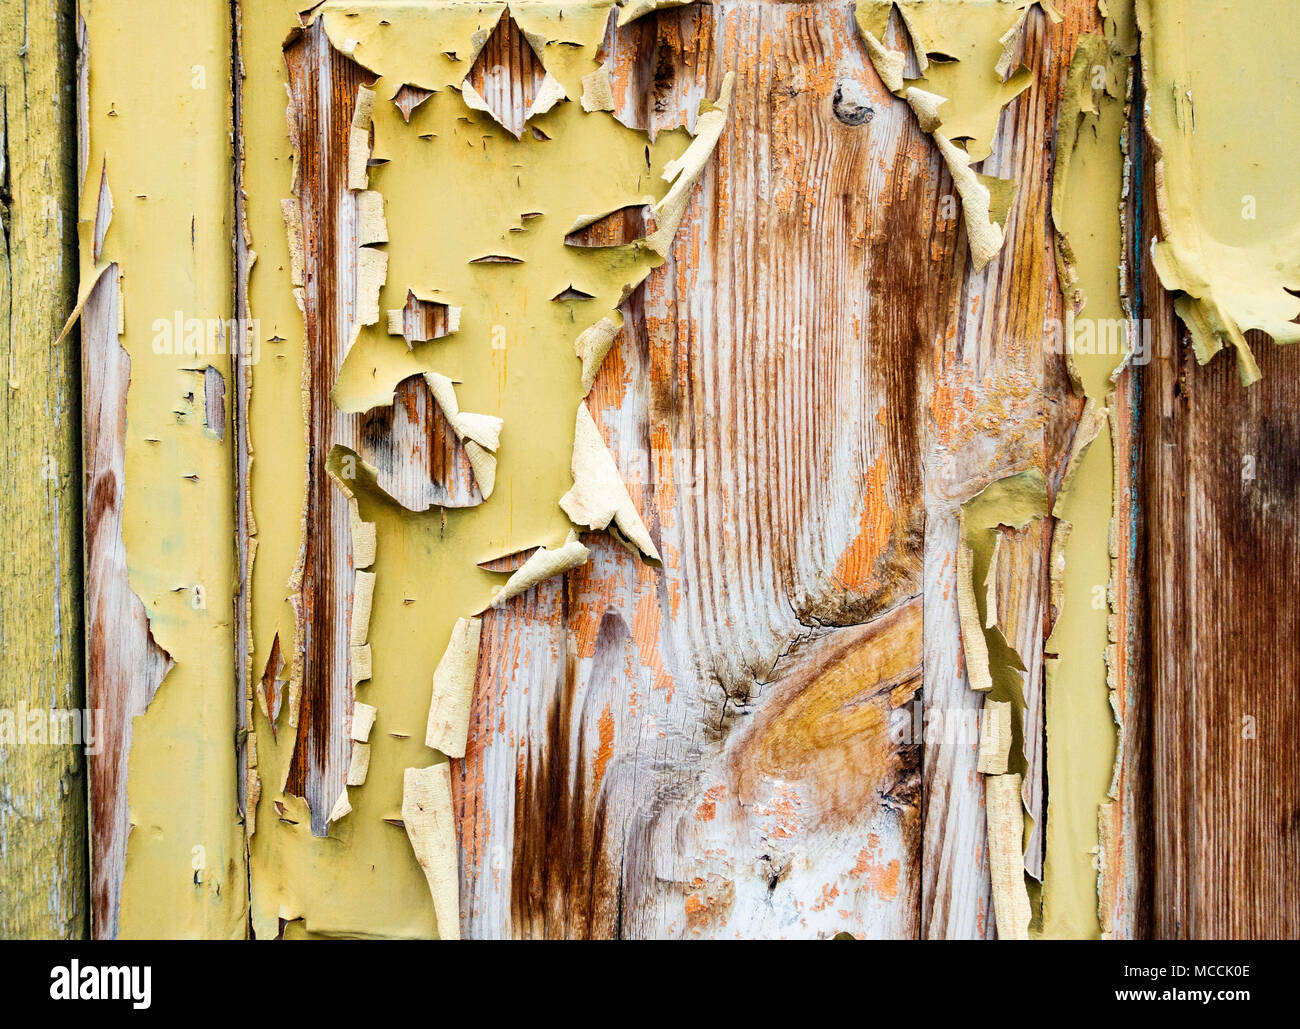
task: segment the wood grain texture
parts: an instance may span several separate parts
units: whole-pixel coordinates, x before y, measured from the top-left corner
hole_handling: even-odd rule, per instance
[[[1151,880],[1152,933],[1161,938],[1294,938],[1300,931],[1300,807],[1296,755],[1300,734],[1300,695],[1294,687],[1300,668],[1300,608],[1294,588],[1300,568],[1297,545],[1300,352],[1249,332],[1263,380],[1245,390],[1230,359],[1197,365],[1169,297],[1160,287],[1143,249],[1144,315],[1151,319],[1155,359],[1143,372],[1142,498],[1147,588],[1147,666],[1151,727],[1150,769],[1154,846]],[[1156,234],[1154,212],[1148,204],[1144,239]]]
[[[689,120],[729,69],[738,74],[730,121],[666,263],[624,305],[625,324],[591,392],[590,410],[665,560],[646,565],[605,536],[584,533],[591,562],[486,615],[468,751],[450,766],[460,848],[461,931],[468,937],[993,936],[983,786],[975,772],[977,737],[960,733],[982,704],[966,682],[956,617],[957,507],[993,479],[1034,465],[1058,481],[1079,408],[1044,326],[1062,314],[1047,213],[1056,108],[1076,37],[1097,25],[1093,3],[1062,4],[1063,25],[1032,13],[1023,47],[1034,85],[1005,110],[986,172],[1019,182],[1003,253],[978,275],[971,271],[962,221],[942,214],[953,181],[910,110],[880,86],[846,5],[721,2],[654,14],[606,37],[617,112],[629,124],[657,130]],[[1298,828],[1293,752],[1300,725],[1294,682],[1295,477],[1294,354],[1261,342],[1264,383],[1244,394],[1224,360],[1198,369],[1184,353],[1180,328],[1143,257],[1133,284],[1155,326],[1156,359],[1117,386],[1115,436],[1121,454],[1116,683],[1125,720],[1124,769],[1111,835],[1123,873],[1102,903],[1116,936],[1296,935]],[[342,416],[327,397],[344,352],[355,296],[356,214],[342,149],[363,70],[332,51],[317,25],[288,47],[306,255],[311,387],[307,548],[302,598],[313,642],[304,653],[303,705],[288,789],[309,799],[318,836],[347,771],[352,694],[346,646],[352,583],[347,504],[323,472],[324,452],[343,442],[379,468],[382,487],[413,511],[481,502],[464,452],[420,377],[402,382],[392,407]],[[110,927],[126,831],[125,762],[130,728],[168,667],[126,582],[120,531],[126,363],[109,274],[86,310],[87,604],[92,678],[115,684],[103,726],[121,759],[95,764],[97,926]],[[1049,526],[1005,534],[998,590],[1003,627],[1027,662],[1028,807],[1040,830],[1046,813],[1041,689]],[[536,69],[518,38],[499,32],[474,77],[480,93],[503,109],[526,106]],[[574,235],[573,244],[595,245],[644,234],[643,212],[630,209]],[[1133,200],[1139,238],[1150,238],[1152,213]],[[1042,835],[1034,833],[1025,864],[1041,872]],[[247,389],[235,379],[235,434]]]
[[[916,698],[921,668],[921,383],[926,365],[922,334],[909,317],[871,337],[866,325],[896,317],[877,291],[888,281],[886,233],[871,240],[870,199],[887,186],[893,161],[911,162],[905,110],[851,126],[835,115],[836,87],[845,79],[866,90],[874,81],[849,11],[837,5],[722,4],[661,13],[619,31],[607,41],[618,115],[629,124],[658,129],[688,120],[729,69],[738,74],[729,123],[667,262],[625,306],[625,327],[594,385],[589,406],[664,557],[662,569],[640,564],[610,540],[585,535],[593,561],[484,622],[477,705],[466,759],[452,764],[461,818],[463,927],[466,936],[828,936],[841,931],[876,937],[914,937],[919,899],[919,749],[889,737],[890,715]]]
[[[31,711],[78,712],[84,706],[79,467],[80,413],[78,354],[75,337],[52,346],[74,301],[76,274],[76,180],[74,4],[66,1],[38,5],[2,0],[0,14],[0,232],[0,363],[5,379],[0,391],[0,572],[0,707],[20,721]],[[71,744],[31,744],[0,747],[5,767],[0,809],[0,937],[79,938],[88,930],[85,765],[82,748]]]
[[[930,293],[943,313],[929,341],[933,381],[928,391],[925,460],[926,532],[926,705],[940,731],[926,744],[923,933],[926,937],[964,938],[993,936],[982,781],[975,774],[978,744],[967,734],[942,730],[969,722],[982,704],[967,685],[959,635],[955,581],[958,535],[956,508],[993,480],[1031,466],[1058,478],[1080,403],[1071,393],[1061,355],[1050,348],[1046,325],[1063,317],[1047,214],[1053,167],[1051,146],[1059,101],[1077,35],[1096,20],[1092,4],[1060,5],[1066,20],[1056,25],[1038,10],[1028,18],[1021,59],[1033,76],[1029,89],[1005,108],[984,172],[1015,180],[1018,185],[1002,252],[979,274],[970,269],[964,229],[949,221],[946,234],[930,234],[935,260],[947,264],[947,283]],[[1030,669],[1025,681],[1028,772],[1024,789],[1026,807],[1035,821],[1025,866],[1040,875],[1047,790],[1043,774],[1043,687],[1041,653],[1047,618],[1045,567],[1051,532],[1040,532],[1035,547],[1025,545],[1013,566],[1027,577],[1020,613],[1017,645]],[[925,143],[933,181],[928,207],[936,218],[941,198],[955,193],[949,174]]]
[[[434,506],[463,507],[483,502],[467,456],[423,378],[416,375],[399,383],[394,404],[359,414],[342,414],[328,397],[348,346],[348,328],[356,318],[357,200],[347,187],[347,139],[358,87],[372,82],[374,76],[330,47],[321,22],[315,22],[286,47],[294,138],[299,159],[297,207],[302,217],[305,270],[307,352],[311,355],[308,460],[310,474],[300,606],[311,629],[302,653],[303,683],[297,743],[286,789],[309,800],[314,834],[325,835],[328,812],[342,788],[351,749],[346,730],[353,699],[346,635],[352,604],[352,564],[346,500],[326,473],[323,460],[333,444],[348,446],[377,468],[381,487],[409,510],[424,511]],[[434,317],[419,317],[413,339],[439,336]]]
[[[131,362],[118,340],[118,276],[115,266],[104,275],[85,305],[81,320],[84,427],[83,431],[86,577],[85,582],[87,706],[97,713],[101,745],[90,760],[91,890],[91,922],[96,938],[116,938],[131,818],[127,794],[128,765],[135,719],[144,713],[171,666],[171,659],[153,640],[144,606],[131,588],[122,533],[125,492],[126,402]]]
[[[1044,328],[1061,313],[1046,214],[1055,108],[1077,34],[1096,25],[1090,5],[1070,6],[1063,27],[1032,16],[1023,54],[1037,85],[1006,111],[989,171],[1020,182],[1005,253],[979,276],[970,273],[961,229],[938,214],[952,183],[908,111],[886,94],[864,61],[856,34],[825,6],[720,5],[658,15],[610,42],[620,114],[634,125],[656,126],[690,110],[692,76],[718,65],[740,72],[734,120],[748,135],[723,139],[717,172],[704,178],[699,214],[668,265],[628,307],[625,334],[593,390],[593,410],[624,471],[648,470],[638,498],[666,544],[664,572],[593,573],[617,552],[570,576],[567,593],[542,591],[532,627],[484,626],[499,655],[481,669],[480,690],[494,680],[460,783],[465,854],[463,909],[469,934],[655,934],[808,931],[830,910],[863,935],[991,935],[982,787],[975,775],[976,737],[960,735],[979,707],[964,682],[955,606],[956,507],[992,479],[1030,465],[1059,476],[1079,407]],[[754,816],[777,807],[742,797],[727,810],[742,777],[693,772],[744,744],[746,722],[783,701],[771,685],[777,670],[825,651],[830,627],[869,622],[924,585],[925,716],[955,724],[958,732],[908,740],[894,756],[909,772],[906,787],[878,785],[895,822],[884,834],[854,823],[874,843],[862,852],[917,893],[892,912],[837,906],[829,899],[852,894],[843,880],[823,875],[821,897],[807,898],[807,878],[777,893],[787,867],[820,869],[802,827],[759,825],[760,867],[771,870],[770,921],[744,921],[748,898],[734,855],[755,839]],[[1013,626],[1031,669],[1026,685],[1032,732],[1027,802],[1040,832],[1046,812],[1042,764],[1041,654],[1049,535],[1040,532],[1009,565],[1022,579]],[[838,118],[845,81],[864,89],[875,105],[867,118]],[[703,850],[686,814],[696,800],[715,832]],[[506,826],[491,801],[513,777],[516,811]],[[646,697],[661,744],[644,758]],[[622,782],[648,800],[604,801]],[[924,766],[924,835],[916,811],[919,767]],[[1027,864],[1041,869],[1041,836],[1033,837]],[[522,710],[509,699],[521,677],[529,700]],[[848,511],[834,501],[840,485],[852,486]],[[609,840],[611,810],[621,815],[620,839]],[[588,899],[581,912],[564,903],[572,895]],[[738,580],[749,604],[730,599]],[[565,672],[545,670],[563,655]],[[715,734],[698,740],[699,721]]]
[[[1143,409],[1140,388],[1145,365],[1125,369],[1116,384],[1111,407],[1115,415],[1112,432],[1116,454],[1117,517],[1111,531],[1119,553],[1113,567],[1113,636],[1115,649],[1110,667],[1116,718],[1122,727],[1118,743],[1118,774],[1114,784],[1115,803],[1102,816],[1102,832],[1110,839],[1106,858],[1112,873],[1103,878],[1099,901],[1103,930],[1116,939],[1151,939],[1153,928],[1152,794],[1155,784],[1150,757],[1153,744],[1147,630],[1151,609],[1143,530]],[[1140,204],[1130,203],[1133,219],[1140,215]],[[1141,238],[1139,229],[1130,237],[1131,244]]]
[[[333,53],[319,24],[302,32],[284,51],[289,71],[291,135],[295,139],[297,199],[303,239],[307,352],[310,356],[308,432],[308,495],[298,610],[311,631],[303,637],[301,697],[293,756],[286,791],[306,798],[311,808],[313,834],[325,835],[329,810],[343,788],[352,749],[347,731],[347,718],[354,700],[349,672],[348,629],[353,598],[347,502],[325,472],[324,459],[334,441],[345,440],[355,446],[359,419],[339,414],[327,395],[343,359],[354,309],[356,265],[356,203],[347,188],[347,138],[358,87],[368,80],[363,69]]]

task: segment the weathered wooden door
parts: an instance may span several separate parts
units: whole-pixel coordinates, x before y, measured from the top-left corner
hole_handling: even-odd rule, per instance
[[[1245,921],[1189,912],[1198,874],[1241,845],[1225,827],[1202,850],[1186,842],[1209,768],[1166,733],[1190,731],[1176,697],[1195,633],[1179,629],[1207,600],[1170,596],[1189,547],[1209,575],[1218,543],[1163,527],[1209,467],[1169,457],[1160,440],[1200,446],[1186,419],[1168,424],[1175,380],[1220,373],[1184,367],[1166,281],[1194,335],[1268,327],[1199,287],[1178,216],[1159,224],[1181,165],[1143,143],[1142,66],[1161,89],[1188,70],[1163,68],[1150,40],[1197,38],[1196,6],[1169,19],[1125,2],[646,0],[416,0],[159,4],[82,0],[79,149],[86,689],[98,736],[88,760],[91,930],[99,937],[1070,937],[1294,933],[1295,828],[1278,828],[1292,792],[1270,793],[1258,818],[1276,840],[1262,874],[1276,897]],[[1296,704],[1273,677],[1258,689],[1273,712],[1256,749],[1206,729],[1219,760],[1246,767],[1295,743]],[[1235,720],[1242,694],[1200,685]],[[1279,429],[1263,462],[1285,463],[1289,437]]]

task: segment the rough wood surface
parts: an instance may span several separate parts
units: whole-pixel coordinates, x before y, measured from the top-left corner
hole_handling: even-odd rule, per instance
[[[1112,537],[1119,554],[1113,567],[1113,637],[1116,649],[1111,666],[1113,701],[1122,730],[1118,743],[1119,772],[1108,820],[1103,816],[1102,833],[1110,839],[1108,858],[1113,874],[1103,877],[1099,905],[1104,929],[1117,939],[1145,939],[1153,936],[1152,771],[1150,759],[1153,743],[1150,670],[1147,655],[1151,597],[1144,519],[1144,450],[1147,427],[1143,390],[1152,357],[1143,290],[1157,286],[1141,256],[1149,229],[1142,221],[1146,211],[1144,149],[1135,142],[1141,139],[1142,104],[1135,98],[1131,104],[1127,160],[1131,185],[1125,201],[1126,236],[1125,284],[1146,349],[1138,360],[1122,372],[1115,385],[1112,402],[1117,502]]]
[[[356,204],[347,187],[346,141],[359,86],[366,81],[364,70],[333,53],[319,25],[305,32],[285,50],[291,88],[291,130],[297,143],[298,209],[302,227],[310,382],[308,507],[299,609],[312,632],[303,639],[301,698],[297,726],[298,741],[289,773],[287,791],[306,798],[311,807],[313,833],[324,836],[328,812],[344,786],[351,752],[346,722],[354,700],[349,672],[348,628],[353,601],[348,502],[326,473],[324,459],[335,441],[358,447],[360,418],[339,413],[327,396],[344,357],[353,316],[356,266]]]
[[[135,717],[143,714],[169,669],[170,659],[152,640],[144,607],[131,588],[122,536],[125,477],[126,403],[131,361],[119,343],[117,274],[115,269],[105,274],[86,304],[81,321],[85,425],[83,433],[86,507],[85,524],[86,577],[85,581],[87,694],[89,707],[98,713],[101,748],[90,760],[91,892],[93,930],[97,938],[114,938],[117,934],[128,837],[131,827],[127,792],[128,766]]]
[[[838,81],[874,82],[849,11],[836,5],[726,4],[658,14],[608,40],[617,113],[629,124],[659,128],[682,123],[731,69],[738,78],[729,124],[667,262],[625,308],[626,325],[595,383],[589,406],[665,559],[661,569],[641,565],[610,540],[584,536],[594,560],[515,607],[485,616],[477,705],[466,759],[453,764],[461,821],[463,922],[466,936],[747,936],[915,936],[920,890],[918,747],[888,737],[889,716],[917,695],[921,665],[920,332],[872,302],[886,276],[884,233],[872,242],[866,215],[893,161],[911,162],[905,110],[852,126],[835,115]],[[887,327],[868,340],[868,321]]]
[[[482,501],[465,451],[420,375],[400,382],[394,404],[361,414],[341,414],[328,396],[348,348],[348,328],[354,322],[358,217],[356,195],[348,190],[347,143],[358,87],[374,80],[363,68],[332,50],[318,21],[286,48],[294,135],[299,156],[297,205],[303,225],[306,329],[311,360],[308,524],[300,606],[312,628],[310,646],[304,639],[302,695],[296,749],[286,788],[309,800],[315,834],[325,834],[328,809],[341,788],[349,757],[345,720],[353,700],[345,627],[352,607],[351,570],[346,500],[324,470],[324,458],[333,444],[346,445],[378,469],[380,485],[405,507],[422,512],[434,506],[469,506]],[[438,336],[435,318],[405,319],[414,340]]]
[[[463,936],[987,937],[995,934],[979,745],[959,637],[955,584],[959,506],[994,478],[1036,466],[1056,488],[1080,408],[1045,325],[1062,316],[1048,207],[1057,106],[1077,37],[1098,25],[1092,0],[1062,3],[1063,24],[1033,10],[1022,46],[1033,84],[1004,110],[987,171],[1019,183],[1001,255],[974,274],[949,172],[912,112],[877,80],[848,4],[724,1],[662,11],[606,35],[614,105],[626,124],[658,130],[690,121],[729,70],[738,75],[727,126],[666,262],[623,306],[624,324],[587,403],[664,561],[645,564],[605,535],[583,534],[592,561],[485,614],[466,756],[450,761]],[[1134,292],[1153,327],[1154,361],[1121,379],[1114,394],[1120,499],[1113,587],[1123,774],[1103,835],[1118,875],[1102,884],[1102,926],[1116,936],[1293,936],[1300,933],[1295,761],[1297,612],[1295,351],[1257,341],[1263,382],[1244,392],[1227,360],[1197,368],[1140,244],[1154,233],[1153,204],[1131,197]],[[393,406],[345,416],[328,400],[354,318],[358,217],[345,151],[358,87],[369,74],[332,50],[318,24],[286,47],[303,232],[310,399],[301,713],[287,791],[307,798],[318,837],[349,773],[354,680],[348,667],[353,575],[348,501],[324,472],[324,454],[341,442],[378,467],[381,486],[412,511],[482,502],[464,449],[420,376],[402,382]],[[20,518],[5,518],[2,707],[22,701],[79,705],[75,531],[75,399],[71,345],[48,349],[66,294],[18,287],[64,256],[72,230],[32,208],[46,178],[70,190],[45,152],[18,153],[14,126],[55,95],[28,75],[39,36],[26,21],[28,54],[3,60],[9,226],[0,301],[8,326],[0,431],[14,424],[0,467],[18,490]],[[107,273],[84,311],[87,660],[106,753],[91,766],[96,933],[113,935],[130,820],[125,790],[131,728],[169,667],[127,578],[122,536],[127,356],[119,342],[116,273]],[[26,748],[0,810],[4,882],[0,930],[73,935],[81,925],[77,765],[63,750]],[[1041,875],[1046,798],[1042,666],[1050,524],[1003,535],[997,569],[998,622],[1026,661],[1028,872]],[[471,79],[494,108],[522,112],[538,87],[539,68],[519,34],[495,33]],[[644,211],[630,207],[572,235],[571,244],[595,245],[644,235]],[[424,310],[413,297],[402,324],[413,341],[445,332],[450,312]],[[252,675],[273,687],[294,640],[279,638]],[[231,445],[240,443],[249,383],[236,377]],[[63,847],[56,883],[40,852]]]
[[[665,556],[662,569],[637,564],[618,546],[591,536],[592,563],[487,617],[468,755],[452,764],[461,834],[462,927],[466,935],[991,935],[992,924],[977,735],[960,736],[980,706],[964,682],[953,589],[957,506],[994,478],[1028,466],[1058,472],[1078,409],[1043,327],[1061,313],[1047,219],[1051,128],[1074,37],[1096,20],[1090,5],[1070,5],[1064,26],[1032,14],[1023,49],[1035,86],[1006,110],[989,170],[1021,184],[1001,257],[972,275],[959,219],[940,214],[953,183],[911,112],[882,89],[849,12],[834,5],[722,4],[662,12],[606,37],[617,112],[628,124],[658,129],[686,121],[729,69],[739,74],[730,132],[702,181],[668,263],[624,306],[625,326],[591,393],[590,409]],[[307,189],[302,203],[316,274],[348,278],[347,205],[329,201],[343,179],[340,145],[357,78],[342,58],[316,49],[311,74],[348,78],[329,99],[296,99]],[[1031,666],[1027,689],[1032,735],[1026,800],[1040,828],[1044,817],[1040,660],[1047,537],[1041,532],[1009,551],[1007,568],[1024,579],[1008,617]],[[417,383],[409,397],[359,438],[394,476],[419,472],[408,506],[447,503],[425,489],[438,419]],[[308,672],[298,761],[341,775],[347,752],[343,717],[348,691],[316,683]],[[479,91],[502,110],[526,102],[531,62],[508,50],[523,43],[494,34]],[[324,493],[312,507],[316,552],[344,536]],[[317,329],[315,395],[337,359],[338,333]],[[316,443],[357,438],[319,399]],[[919,727],[937,715],[938,735],[889,735],[898,715]],[[303,783],[316,812],[338,791]],[[308,276],[308,295],[351,295]],[[897,662],[872,658],[882,633]],[[1038,872],[1042,845],[1033,838],[1027,865]],[[347,598],[333,597],[339,626]]]
[[[19,720],[34,710],[79,713],[84,705],[79,471],[80,431],[79,371],[75,336],[56,347],[51,346],[72,306],[76,280],[76,161],[74,88],[76,55],[73,21],[75,5],[67,0],[40,5],[5,0],[0,5],[0,212],[4,227],[0,257],[0,440],[0,594],[0,707]],[[3,746],[4,778],[0,807],[0,937],[81,937],[88,930],[85,765],[82,748],[72,743]]]
[[[1053,25],[1039,10],[1030,13],[1021,59],[1033,76],[1029,89],[1006,107],[984,172],[1014,179],[1019,185],[1001,253],[980,273],[971,272],[964,233],[954,222],[939,223],[925,244],[948,269],[944,283],[915,283],[902,295],[941,298],[938,318],[925,339],[933,379],[926,396],[925,500],[926,708],[935,732],[924,747],[925,803],[923,936],[953,938],[993,935],[983,784],[976,775],[977,740],[961,731],[978,711],[982,701],[968,689],[960,643],[955,582],[958,538],[956,507],[996,478],[1033,465],[1051,477],[1059,472],[1080,403],[1071,395],[1062,355],[1051,350],[1045,326],[1063,316],[1047,214],[1053,164],[1051,147],[1038,142],[1052,139],[1060,95],[1078,34],[1096,23],[1092,4],[1061,4],[1065,22]],[[1029,657],[1025,682],[1028,771],[1024,801],[1035,822],[1025,865],[1031,873],[1041,874],[1045,802],[1042,689],[1041,641],[1046,626],[1033,627],[1034,619],[1046,618],[1046,553],[1051,534],[1038,532],[1040,549],[1018,547],[1014,567],[1026,576],[1041,575],[1036,588],[1028,583],[1021,599],[1018,648]],[[934,179],[922,210],[934,218],[941,198],[954,192],[952,180],[927,141],[915,130]]]
[[[1145,315],[1151,319],[1155,359],[1144,371],[1142,502],[1144,528],[1151,783],[1154,851],[1150,872],[1152,934],[1161,938],[1294,938],[1300,931],[1300,825],[1296,749],[1300,734],[1300,694],[1294,686],[1300,671],[1300,608],[1295,589],[1300,563],[1297,545],[1300,349],[1276,345],[1256,332],[1248,334],[1263,380],[1245,390],[1230,359],[1197,365],[1168,295],[1160,289],[1144,249]],[[1154,212],[1148,206],[1144,239],[1155,234]]]

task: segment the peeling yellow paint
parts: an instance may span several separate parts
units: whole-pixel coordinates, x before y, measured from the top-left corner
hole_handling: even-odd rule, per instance
[[[275,351],[255,369],[249,433],[257,454],[251,481],[259,557],[253,580],[253,669],[264,667],[274,639],[302,641],[303,614],[294,607],[302,570],[306,432],[296,404],[303,389],[328,390],[338,412],[358,413],[392,405],[400,382],[421,375],[470,460],[484,502],[475,507],[408,511],[378,486],[377,471],[346,446],[332,448],[327,469],[347,502],[355,569],[354,606],[353,675],[359,699],[381,712],[387,731],[353,744],[353,767],[324,839],[313,837],[306,801],[284,791],[295,741],[260,710],[253,714],[262,792],[250,849],[254,932],[276,936],[282,922],[296,923],[285,935],[458,936],[455,848],[446,757],[464,753],[466,704],[477,658],[477,614],[588,558],[574,528],[611,527],[652,557],[656,552],[642,518],[613,488],[609,449],[598,455],[580,423],[583,398],[620,322],[617,307],[663,260],[726,121],[730,75],[688,128],[648,134],[623,126],[603,104],[583,105],[583,80],[600,73],[597,53],[615,4],[598,0],[572,5],[524,0],[512,3],[324,3],[303,17],[322,26],[331,44],[377,76],[360,94],[348,141],[350,195],[358,207],[357,300],[342,367],[335,383],[310,383],[302,352],[302,257],[301,228],[272,209],[296,181],[282,115],[277,126],[264,110],[287,83],[281,47],[297,20],[290,3],[243,24],[247,92],[256,91],[244,136],[251,245],[268,250],[250,274],[250,303]],[[468,71],[507,8],[546,70],[544,85],[519,136],[496,121],[489,100],[469,87]],[[655,223],[647,238],[607,248],[567,246],[570,229],[631,205],[651,205]],[[408,296],[460,310],[454,331],[423,343],[391,332]],[[432,92],[406,117],[393,101],[404,85]],[[481,564],[533,551],[512,574],[483,570]],[[595,346],[579,343],[595,326],[613,326]],[[274,441],[274,468],[264,466],[264,441]],[[571,287],[592,299],[555,300]]]
[[[1084,35],[1077,44],[1058,121],[1058,144],[1052,198],[1059,276],[1067,304],[1063,340],[1072,381],[1087,400],[1053,510],[1056,525],[1051,554],[1051,603],[1055,619],[1045,647],[1045,712],[1048,794],[1040,934],[1050,938],[1096,938],[1102,931],[1098,900],[1101,855],[1098,829],[1100,808],[1108,804],[1117,761],[1116,728],[1110,691],[1113,562],[1117,555],[1111,528],[1117,500],[1116,462],[1109,409],[1115,378],[1133,353],[1133,325],[1126,306],[1124,278],[1127,124],[1136,40],[1131,1],[1107,4],[1104,34]]]
[[[962,203],[973,265],[977,272],[1001,250],[1004,229],[1016,183],[977,173],[973,168],[990,156],[1001,110],[1031,85],[1032,75],[1026,68],[1012,70],[1031,8],[1040,7],[1056,22],[1062,19],[1051,3],[1037,0],[857,0],[856,17],[873,64],[888,89],[908,102],[924,131],[932,136],[950,171]],[[887,47],[891,15],[897,11],[921,75],[910,79],[905,76],[906,53]]]
[[[1188,328],[1198,361],[1205,363],[1226,344],[1235,349],[1241,382],[1251,384],[1260,373],[1243,332],[1258,328],[1280,343],[1300,341],[1300,300],[1294,292],[1300,280],[1300,199],[1293,183],[1300,145],[1293,133],[1278,131],[1278,112],[1295,110],[1300,101],[1300,81],[1276,70],[1292,60],[1288,48],[1300,27],[1300,10],[1291,0],[1261,0],[1229,10],[1220,5],[1169,0],[1137,0],[1146,99],[1144,124],[1157,155],[1155,191],[1162,240],[1153,243],[1153,260],[1163,286],[1178,293],[1174,307]]]
[[[579,402],[571,469],[574,485],[559,501],[561,507],[575,525],[597,530],[610,529],[626,543],[650,559],[659,560],[659,554],[619,474],[612,455],[597,429],[585,402]]]
[[[1020,654],[1008,643],[997,621],[992,584],[1002,525],[1018,530],[1047,515],[1047,488],[1042,472],[1032,468],[993,482],[961,508],[958,556],[958,604],[964,654],[971,688],[984,693],[978,771],[984,774],[992,892],[999,939],[1023,939],[1028,937],[1031,908],[1025,871],[1025,849],[1033,824],[1020,794],[1027,769],[1024,720],[1026,666]]]
[[[208,369],[229,378],[231,339],[213,330],[217,322],[229,327],[233,316],[230,35],[229,4],[136,5],[84,0],[81,5],[91,63],[85,94],[86,167],[97,170],[92,189],[82,188],[80,216],[83,298],[114,265],[121,292],[119,337],[131,367],[127,395],[122,538],[131,587],[144,606],[152,638],[175,662],[143,714],[133,721],[127,790],[132,828],[127,843],[118,927],[120,937],[243,937],[247,917],[243,838],[236,810],[235,663],[232,628],[236,573],[230,518],[234,505],[231,433],[206,431],[202,385]],[[140,40],[149,39],[153,56],[145,74],[139,59]],[[127,689],[126,683],[98,683],[106,693]]]
[[[425,740],[426,746],[450,757],[463,757],[465,753],[474,685],[477,672],[482,623],[480,618],[459,618],[453,630],[451,638],[434,674]]]

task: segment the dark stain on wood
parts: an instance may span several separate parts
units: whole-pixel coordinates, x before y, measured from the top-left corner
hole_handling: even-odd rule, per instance
[[[525,115],[536,97],[546,73],[539,58],[506,8],[467,75],[468,81],[485,101],[498,121],[518,138],[523,130]]]
[[[596,248],[628,244],[645,237],[655,231],[654,219],[646,205],[624,207],[605,215],[588,225],[567,234],[564,241],[567,246]]]
[[[329,759],[332,734],[345,732],[346,726],[332,726],[330,697],[335,690],[348,688],[347,667],[339,667],[334,655],[334,641],[347,634],[348,626],[340,623],[336,586],[351,570],[337,567],[333,542],[338,528],[347,525],[346,503],[325,472],[324,462],[335,441],[335,413],[328,395],[341,365],[347,326],[340,324],[339,231],[335,216],[347,191],[347,140],[358,87],[374,80],[362,67],[332,52],[319,20],[285,48],[291,88],[291,115],[298,149],[297,198],[302,217],[306,302],[305,335],[309,369],[311,402],[307,454],[309,478],[301,611],[308,629],[300,656],[302,678],[297,741],[284,790],[312,800],[313,834],[325,835],[328,802],[318,786]],[[322,112],[328,112],[328,123],[321,123]]]
[[[120,891],[125,872],[127,839],[131,829],[127,779],[134,718],[145,712],[171,667],[172,659],[154,640],[145,607],[130,586],[121,533],[130,359],[117,337],[118,294],[116,269],[109,269],[87,301],[81,324],[81,374],[85,385],[83,434],[84,490],[88,495],[85,518],[86,707],[94,713],[95,753],[88,755],[89,805],[89,836],[94,859],[90,865],[91,930],[96,939],[117,937]]]
[[[597,723],[593,713],[581,710],[577,657],[571,636],[562,671],[563,681],[546,714],[545,744],[536,752],[521,750],[517,772],[511,889],[513,932],[523,938],[609,938],[619,936],[621,873],[613,851],[623,849],[610,835],[608,798],[601,789],[603,778],[590,781],[589,756],[596,744],[588,738],[588,726]],[[601,621],[596,644],[597,660],[593,675],[602,675],[601,664],[614,664],[631,636],[621,615],[609,611]]]
[[[438,339],[451,333],[450,306],[444,303],[420,300],[409,289],[403,311],[403,335],[408,344],[408,348],[414,349],[414,343]]]
[[[1139,778],[1151,806],[1151,839],[1138,868],[1152,936],[1159,938],[1293,938],[1300,934],[1300,829],[1295,798],[1300,792],[1300,689],[1300,595],[1300,351],[1253,332],[1246,334],[1263,377],[1252,388],[1241,387],[1230,349],[1199,366],[1144,246],[1140,248],[1142,316],[1151,320],[1152,360],[1140,370],[1142,394],[1140,495],[1143,572],[1145,717],[1151,744]],[[1146,203],[1141,240],[1157,235],[1155,203]],[[1151,149],[1144,139],[1143,182],[1155,182]]]
[[[1300,743],[1300,608],[1295,585],[1300,579],[1300,553],[1296,466],[1300,459],[1300,352],[1253,333],[1248,336],[1264,378],[1248,390],[1240,385],[1231,353],[1221,353],[1206,366],[1197,366],[1165,295],[1147,296],[1161,345],[1158,358],[1142,371],[1148,395],[1143,475],[1148,629],[1145,640],[1153,742],[1150,771],[1143,779],[1152,795],[1154,847],[1150,915],[1155,936],[1175,938],[1294,938],[1300,931],[1300,888],[1294,874],[1300,859],[1295,797],[1300,790],[1300,769],[1294,756]]]
[[[402,379],[396,389],[392,406],[374,408],[360,415],[360,452],[363,459],[378,469],[378,485],[409,511],[425,511],[432,507],[468,507],[483,503],[466,450],[439,407],[422,375]]]

